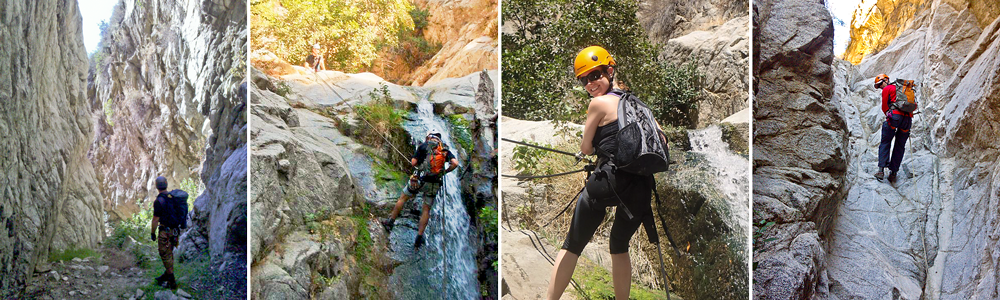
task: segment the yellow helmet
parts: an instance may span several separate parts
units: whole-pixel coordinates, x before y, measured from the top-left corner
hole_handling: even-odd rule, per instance
[[[586,74],[595,68],[601,66],[615,66],[616,64],[610,53],[605,49],[599,46],[590,46],[579,52],[574,61],[574,68],[576,77],[580,77]]]

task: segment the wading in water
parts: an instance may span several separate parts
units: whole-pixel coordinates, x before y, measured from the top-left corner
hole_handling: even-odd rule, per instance
[[[887,166],[890,171],[887,180],[894,183],[904,155],[906,142],[910,134],[913,113],[916,108],[913,80],[897,79],[897,83],[890,83],[889,77],[885,74],[881,74],[875,77],[874,87],[881,90],[881,108],[886,117],[881,129],[881,139],[878,151],[878,166],[879,170],[874,176],[881,181],[885,175],[884,170]]]
[[[167,192],[167,179],[161,176],[156,179],[155,184],[159,192],[153,205],[153,217],[151,223],[151,240],[157,241],[159,254],[164,267],[164,274],[156,278],[157,285],[165,286],[170,289],[176,289],[177,285],[174,273],[173,251],[178,245],[178,240],[182,230],[187,228],[187,203],[188,193],[178,189]],[[157,228],[160,233],[157,237]]]
[[[432,130],[425,138],[424,142],[417,149],[410,160],[411,165],[417,169],[410,177],[406,186],[402,189],[402,193],[388,218],[381,221],[387,231],[391,231],[395,221],[402,209],[405,202],[421,193],[424,198],[417,236],[413,248],[419,248],[425,243],[423,234],[428,222],[431,208],[442,185],[444,175],[458,167],[458,161],[448,148],[441,140],[441,134]],[[447,168],[444,167],[447,162]]]
[[[656,243],[656,234],[651,205],[651,192],[655,185],[652,174],[666,170],[666,141],[645,105],[629,93],[616,88],[614,80],[616,73],[616,63],[608,51],[598,46],[584,48],[577,56],[574,63],[574,71],[577,78],[592,97],[588,106],[579,156],[597,154],[596,170],[588,176],[585,189],[578,199],[567,236],[556,258],[547,292],[547,299],[559,299],[570,281],[581,253],[605,218],[606,207],[615,206],[615,218],[611,231],[609,245],[612,261],[612,273],[615,297],[619,299],[628,299],[631,285],[631,263],[628,251],[630,239],[641,225],[646,225],[652,242]],[[629,131],[627,135],[636,139],[622,140],[620,131]],[[623,114],[620,108],[634,114]]]

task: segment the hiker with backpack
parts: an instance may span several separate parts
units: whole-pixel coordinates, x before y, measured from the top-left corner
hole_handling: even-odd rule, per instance
[[[178,189],[167,192],[167,179],[161,176],[156,178],[155,185],[159,192],[153,205],[153,217],[151,223],[151,240],[156,241],[158,245],[158,251],[165,270],[163,274],[156,278],[157,286],[166,283],[166,287],[172,289],[177,288],[173,265],[173,249],[178,246],[178,239],[182,230],[187,228],[187,219],[188,207],[187,203],[188,193]],[[157,228],[160,233],[157,237]]]
[[[597,45],[582,50],[575,58],[574,69],[576,77],[591,96],[578,157],[594,154],[598,157],[595,169],[589,174],[585,188],[580,194],[567,236],[556,258],[547,292],[548,299],[559,299],[570,281],[581,253],[605,218],[607,207],[616,206],[615,217],[611,230],[609,246],[612,260],[612,275],[616,299],[628,299],[631,283],[631,264],[628,252],[629,241],[641,225],[645,225],[652,241],[658,244],[650,200],[655,184],[652,173],[666,171],[666,139],[648,108],[632,94],[617,88],[614,80],[617,66],[613,58],[607,50]],[[649,136],[645,141],[621,140],[622,136],[642,137]],[[649,157],[651,150],[659,154]]]
[[[441,133],[431,130],[411,158],[410,163],[416,170],[410,177],[407,185],[402,189],[402,193],[392,211],[390,217],[381,221],[386,230],[391,232],[392,228],[406,201],[421,193],[424,197],[421,216],[419,221],[418,234],[414,243],[414,249],[420,248],[425,243],[423,234],[429,219],[430,211],[438,192],[442,185],[444,175],[458,167],[458,160],[450,151],[447,145],[443,142]],[[450,164],[445,169],[445,163]]]
[[[325,59],[320,52],[321,48],[318,43],[313,45],[312,49],[312,53],[307,56],[303,65],[305,67],[311,69],[315,72],[324,71],[326,70],[325,63]]]
[[[884,176],[884,168],[888,167],[890,171],[887,180],[894,183],[904,155],[906,142],[910,134],[909,132],[912,124],[913,113],[916,108],[913,80],[898,79],[896,83],[890,83],[889,77],[885,74],[881,74],[875,77],[874,87],[881,90],[881,108],[886,117],[881,130],[881,139],[878,151],[878,172],[874,175],[878,180],[882,180]],[[892,147],[890,156],[890,145]]]

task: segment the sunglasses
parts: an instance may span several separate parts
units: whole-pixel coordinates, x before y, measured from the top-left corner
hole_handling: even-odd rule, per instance
[[[577,79],[580,81],[581,85],[585,86],[591,82],[597,80],[601,79],[604,75],[604,71],[595,71],[580,77]]]

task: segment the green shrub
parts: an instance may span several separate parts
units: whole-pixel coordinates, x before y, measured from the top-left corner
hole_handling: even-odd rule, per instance
[[[129,218],[118,222],[113,225],[112,234],[108,237],[106,245],[114,248],[121,249],[129,237],[141,243],[151,243],[149,239],[151,231],[150,227],[153,213],[151,202],[146,205],[140,205],[140,211]],[[135,203],[143,203],[140,199]]]
[[[474,144],[472,134],[469,127],[469,123],[462,115],[456,114],[448,116],[450,126],[453,140],[462,147],[466,155],[472,155],[474,148]]]
[[[622,82],[650,107],[662,125],[669,124],[686,127],[693,126],[697,108],[699,75],[693,63],[681,66],[674,65],[659,58],[658,48],[650,42],[636,17],[638,2],[628,0],[585,0],[581,1],[555,0],[532,1],[526,0],[504,1],[503,19],[513,27],[513,33],[502,35],[502,61],[504,90],[503,97],[504,114],[517,118],[533,120],[553,119],[582,122],[589,97],[574,78],[573,61],[578,51],[588,46],[598,45],[610,50],[617,63],[616,80]]]
[[[498,217],[496,209],[493,207],[488,205],[483,207],[479,210],[478,217],[479,219],[478,224],[483,227],[485,233],[490,236],[494,236],[497,234],[498,222]]]
[[[90,257],[97,257],[101,254],[91,249],[85,248],[79,248],[73,247],[65,250],[50,252],[49,257],[49,262],[54,262],[69,261],[75,258],[79,258],[82,259]]]
[[[388,163],[395,166],[397,170],[407,170],[410,166],[408,153],[411,149],[409,135],[402,126],[403,117],[407,112],[396,108],[387,86],[382,83],[381,88],[369,92],[370,101],[365,104],[355,106],[354,110],[360,119],[353,136],[359,142],[384,152],[377,156],[386,158]]]
[[[512,161],[514,164],[514,169],[518,171],[518,174],[525,175],[537,175],[543,173],[550,173],[542,171],[549,171],[542,162],[548,151],[532,147],[524,146],[515,146],[512,155]],[[546,147],[550,147],[552,146],[547,144],[543,145],[528,141],[523,141],[532,144]]]
[[[109,125],[113,127],[114,125],[114,120],[112,119],[114,114],[112,98],[108,98],[104,103],[103,106],[103,110],[106,117],[106,121]]]

